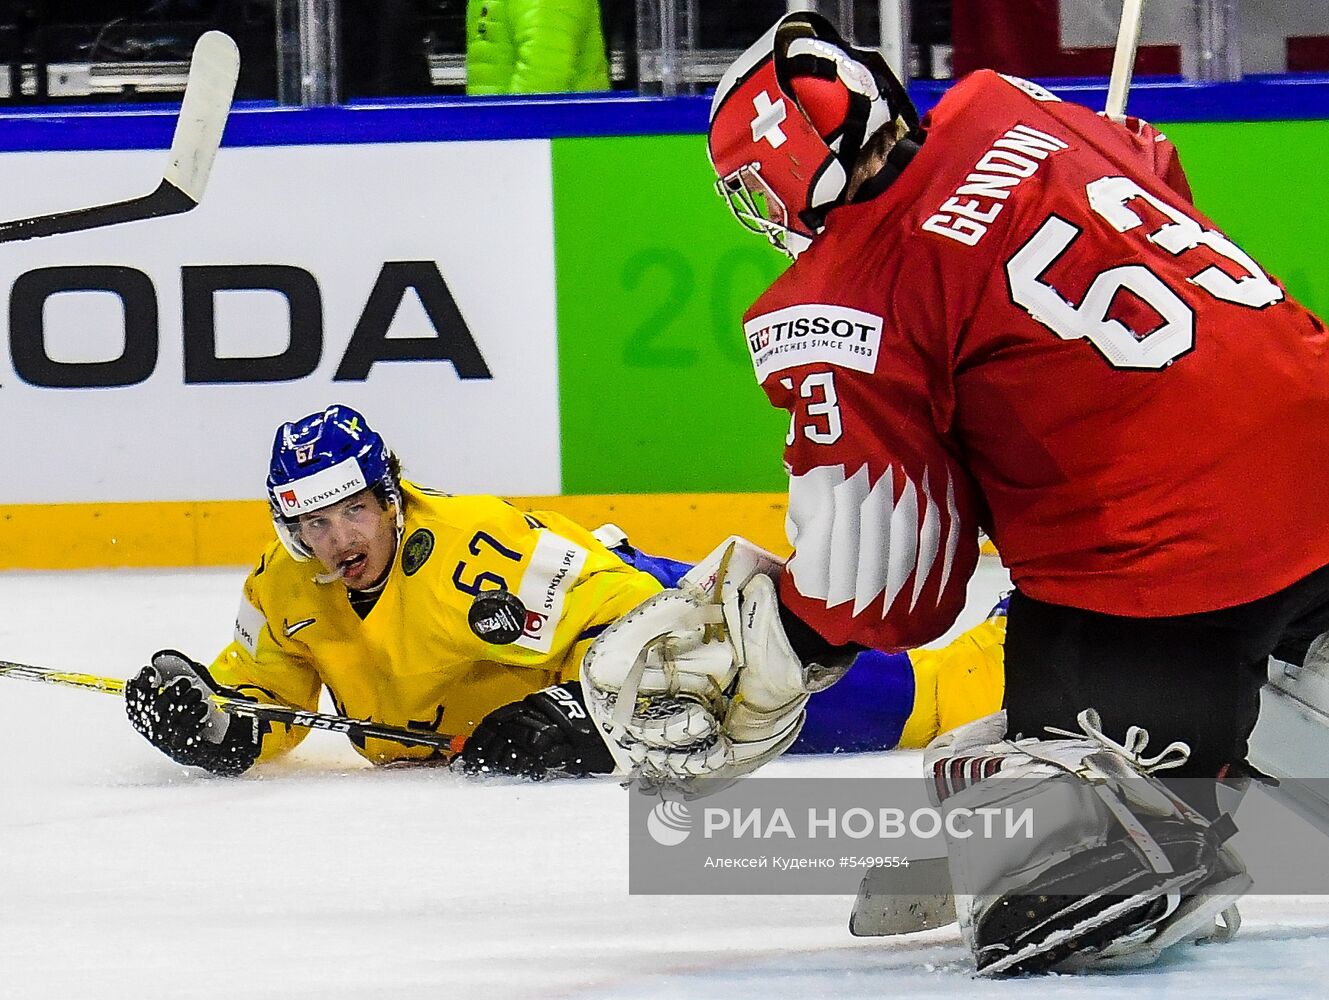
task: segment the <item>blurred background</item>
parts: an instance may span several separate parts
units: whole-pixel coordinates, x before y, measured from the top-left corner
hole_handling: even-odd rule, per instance
[[[190,47],[201,32],[216,26],[233,35],[243,53],[239,98],[291,105],[333,104],[386,97],[614,90],[654,94],[700,93],[712,87],[729,61],[787,9],[819,9],[859,44],[878,46],[911,79],[947,80],[981,67],[1042,79],[1107,75],[1121,0],[397,0],[6,0],[0,3],[0,101],[10,104],[89,103],[160,100],[183,89]],[[1329,71],[1329,5],[1322,0],[1149,0],[1136,76],[1209,81],[1235,80],[1245,75]]]

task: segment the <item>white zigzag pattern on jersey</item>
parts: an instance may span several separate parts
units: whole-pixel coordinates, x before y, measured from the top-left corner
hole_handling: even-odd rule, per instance
[[[943,569],[936,602],[939,607],[949,581],[960,538],[959,528],[960,517],[956,501],[954,481],[947,469],[947,505],[949,518]]]
[[[882,618],[890,612],[911,574],[915,575],[908,608],[913,611],[942,551],[941,510],[932,495],[926,468],[919,484],[907,475],[897,497],[894,467],[889,467],[871,487],[867,466],[861,466],[849,477],[842,465],[817,467],[802,475],[791,476],[786,531],[795,553],[788,566],[798,591],[833,608],[853,600],[853,615],[857,615],[884,593]],[[938,601],[949,580],[959,540],[954,485],[948,470],[946,491],[948,517]]]
[[[925,467],[921,481],[922,497],[925,504],[923,521],[919,534],[919,551],[918,568],[911,596],[910,606],[911,612],[916,605],[922,590],[928,579],[940,548],[940,512],[931,495],[928,473]]]

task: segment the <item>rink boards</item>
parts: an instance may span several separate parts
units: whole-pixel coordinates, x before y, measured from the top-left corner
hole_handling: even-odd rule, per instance
[[[783,258],[735,226],[714,191],[704,148],[705,98],[409,103],[325,109],[241,108],[234,113],[204,203],[186,216],[5,247],[0,255],[0,412],[10,473],[0,484],[2,563],[14,567],[246,563],[267,527],[259,499],[274,426],[339,400],[364,410],[403,457],[409,476],[442,489],[528,497],[588,520],[624,518],[630,533],[684,556],[698,555],[731,529],[780,545],[784,415],[767,406],[739,331],[742,312],[783,268]],[[1131,108],[1171,125],[1201,203],[1305,302],[1329,313],[1329,282],[1317,254],[1329,212],[1307,163],[1329,160],[1329,81],[1254,79],[1233,89],[1141,83]],[[0,115],[0,185],[10,217],[141,194],[159,178],[174,110],[15,112]],[[1250,197],[1249,177],[1264,177],[1280,197]],[[1068,87],[1085,104],[1101,104],[1099,90]],[[937,98],[935,87],[917,90],[923,107]]]

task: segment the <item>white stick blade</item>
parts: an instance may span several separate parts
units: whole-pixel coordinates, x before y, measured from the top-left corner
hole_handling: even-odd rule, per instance
[[[229,112],[239,71],[239,53],[235,42],[223,32],[212,30],[202,35],[194,48],[181,109],[172,142],[165,179],[196,202],[201,199],[218,149]]]

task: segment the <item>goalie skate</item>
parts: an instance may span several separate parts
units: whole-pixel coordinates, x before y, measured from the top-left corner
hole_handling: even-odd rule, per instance
[[[1060,967],[1073,958],[1076,965],[1090,965],[1110,948],[1117,950],[1149,940],[1180,908],[1183,895],[1209,882],[1219,865],[1219,843],[1213,829],[1178,819],[1166,819],[1150,824],[1149,834],[1166,855],[1174,871],[1170,873],[1155,872],[1134,839],[1125,836],[1100,848],[1077,851],[1015,894],[1004,895],[985,911],[975,927],[979,972],[984,975],[1029,973]],[[1086,895],[1088,882],[1102,887]]]
[[[1027,838],[971,838],[973,830],[946,830],[958,920],[982,976],[1149,964],[1171,945],[1201,938],[1230,936],[1238,921],[1234,911],[1223,916],[1227,934],[1215,933],[1215,919],[1252,885],[1240,858],[1224,843],[1236,830],[1229,814],[1209,822],[1154,777],[1154,772],[1185,763],[1190,750],[1175,742],[1153,758],[1144,755],[1148,734],[1131,726],[1122,745],[1104,735],[1097,714],[1088,709],[1077,718],[1084,736],[1051,730],[1067,739],[985,742],[1005,721],[1000,716],[977,721],[932,744],[928,758],[934,777],[946,777],[932,790],[945,807],[962,816],[993,807],[1038,811]],[[1002,767],[977,769],[971,763],[986,756],[1001,756]]]

